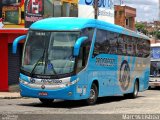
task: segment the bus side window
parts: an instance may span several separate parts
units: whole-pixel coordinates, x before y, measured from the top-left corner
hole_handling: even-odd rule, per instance
[[[89,42],[87,43],[83,43],[85,44],[81,46],[80,53],[78,59],[77,67],[78,71],[82,70],[87,64],[89,53],[90,50],[90,46]]]
[[[83,49],[81,47],[80,52],[80,53],[78,57],[77,68],[77,72],[78,72],[83,68],[82,65],[82,61],[83,51],[82,53]]]
[[[150,54],[150,41],[146,40],[144,40],[144,57],[148,57]]]
[[[137,51],[136,52],[138,57],[143,57],[143,44],[142,46],[143,43],[141,42],[143,41],[137,38]]]
[[[110,35],[111,37],[110,32],[102,30],[98,30],[96,34],[96,41],[94,47],[93,57],[95,57],[97,55],[101,54],[105,54],[109,53],[111,49],[110,37]]]
[[[119,35],[118,39],[117,40],[117,54],[122,55],[123,53],[124,47],[123,43],[123,39],[122,35]]]
[[[91,43],[94,31],[94,29],[92,28],[86,28],[82,30],[81,36],[86,36],[89,38],[81,45],[80,52],[80,53],[78,57],[77,68],[77,72],[78,72],[84,68],[87,64],[89,54],[90,50]]]
[[[113,33],[113,32],[107,32],[108,34],[107,34],[107,37],[109,37],[109,42],[110,44],[109,43],[110,51],[108,53],[110,54],[117,54],[118,52],[117,52],[117,49],[118,49],[118,37],[119,37],[119,34],[118,33]],[[107,53],[107,52],[106,53]]]

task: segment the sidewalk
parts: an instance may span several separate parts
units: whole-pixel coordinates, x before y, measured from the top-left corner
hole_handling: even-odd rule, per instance
[[[0,99],[12,99],[21,98],[21,97],[19,92],[0,92]]]
[[[20,92],[19,87],[19,85],[17,84],[13,84],[15,85],[10,85],[9,88],[9,92],[0,92],[0,99],[14,99],[21,98],[20,94],[19,90]]]

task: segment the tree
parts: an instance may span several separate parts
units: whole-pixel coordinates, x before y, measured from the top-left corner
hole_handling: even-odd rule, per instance
[[[135,26],[138,31],[145,34],[148,34],[148,30],[147,32],[145,25],[142,23],[136,23]]]
[[[160,39],[160,31],[156,31],[155,35],[157,39]]]

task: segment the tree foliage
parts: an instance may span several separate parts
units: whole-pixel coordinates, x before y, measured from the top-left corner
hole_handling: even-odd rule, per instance
[[[147,26],[144,25],[146,24],[140,23],[136,23],[135,28],[136,26],[137,31],[138,31],[146,35],[151,35],[158,39],[160,39],[160,29],[159,31],[156,27],[155,30],[151,32],[147,31]]]
[[[155,35],[157,39],[160,39],[160,31],[156,31]]]
[[[146,27],[143,23],[136,23],[135,26],[138,31],[145,34],[148,34],[148,30],[147,32]]]

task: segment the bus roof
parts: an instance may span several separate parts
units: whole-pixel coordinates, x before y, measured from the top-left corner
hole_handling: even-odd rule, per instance
[[[160,47],[160,43],[153,43],[155,44],[151,44],[151,47]]]
[[[160,59],[155,59],[151,58],[151,62],[156,62],[160,61]]]
[[[41,20],[36,22],[31,25],[30,29],[41,30],[45,30],[52,31],[56,30],[58,31],[62,31],[66,30],[67,31],[80,30],[87,27],[91,27],[95,28],[104,29],[106,30],[115,32],[128,35],[131,36],[138,37],[146,39],[150,39],[146,36],[127,29],[117,25],[113,24],[98,20],[94,19],[84,18],[79,18],[65,17],[61,17],[59,18],[49,18]]]

